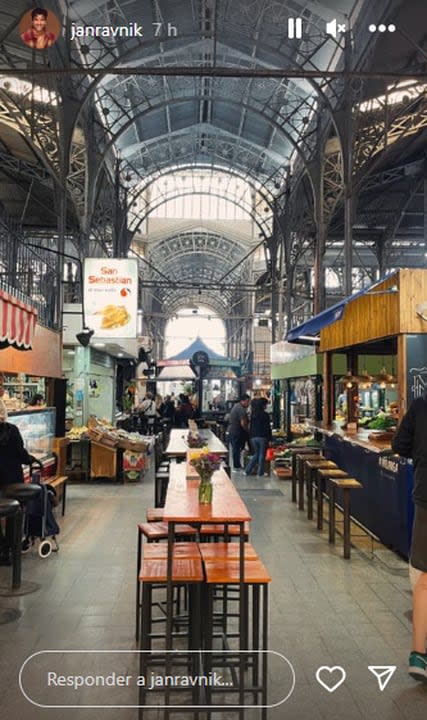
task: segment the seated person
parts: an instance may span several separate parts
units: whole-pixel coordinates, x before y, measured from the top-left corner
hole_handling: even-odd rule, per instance
[[[44,399],[42,395],[39,393],[35,393],[30,400],[27,407],[44,407],[45,405]]]

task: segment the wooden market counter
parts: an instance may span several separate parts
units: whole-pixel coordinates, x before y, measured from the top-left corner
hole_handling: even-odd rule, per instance
[[[358,429],[357,432],[349,432],[342,428],[340,424],[335,422],[328,425],[322,422],[309,422],[310,426],[328,436],[336,435],[342,439],[355,444],[374,453],[378,453],[384,450],[391,449],[391,441],[375,441],[367,437],[374,431],[365,429]]]
[[[352,516],[384,544],[396,550],[404,557],[408,557],[412,533],[413,513],[412,491],[413,485],[413,469],[412,462],[393,454],[383,455],[381,451],[390,449],[390,442],[373,442],[368,439],[369,430],[360,430],[354,434],[348,433],[336,424],[319,423],[312,423],[313,428],[321,432],[324,438],[325,455],[350,475],[362,483],[363,488],[352,496]]]

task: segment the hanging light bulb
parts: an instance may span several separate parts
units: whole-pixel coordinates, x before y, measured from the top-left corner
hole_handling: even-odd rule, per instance
[[[358,376],[358,380],[361,385],[362,389],[369,389],[372,385],[373,382],[375,382],[375,377],[369,374],[367,370],[365,368]]]
[[[383,389],[388,385],[397,382],[397,378],[386,370],[385,366],[383,366],[380,372],[376,377],[376,381],[380,384],[380,388]]]
[[[359,378],[351,373],[351,371],[347,371],[347,373],[343,376],[339,378],[338,382],[343,383],[347,389],[350,389],[359,382]]]

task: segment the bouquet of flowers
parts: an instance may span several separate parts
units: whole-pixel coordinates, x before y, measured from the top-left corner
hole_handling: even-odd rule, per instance
[[[202,436],[198,433],[194,433],[190,431],[187,435],[186,442],[189,448],[203,448],[206,444],[206,440],[202,438]]]
[[[191,457],[191,463],[199,475],[202,483],[210,482],[212,477],[213,473],[219,469],[221,465],[221,458],[217,454],[210,452],[206,447],[206,451],[199,452],[196,457]]]
[[[210,504],[212,501],[213,490],[212,481],[211,483],[213,473],[221,467],[221,457],[214,453],[209,452],[208,448],[204,448],[201,450],[194,450],[189,453],[189,461],[200,477],[199,494],[199,503],[204,504]]]

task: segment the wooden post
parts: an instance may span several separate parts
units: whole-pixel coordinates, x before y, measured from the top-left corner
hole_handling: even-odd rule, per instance
[[[406,345],[407,335],[398,335],[397,340],[397,372],[398,392],[399,414],[400,420],[404,414],[408,409],[407,404],[407,347]]]
[[[324,383],[323,402],[323,420],[324,424],[329,425],[332,423],[334,410],[334,392],[333,377],[332,352],[325,351],[323,359],[323,379]]]

